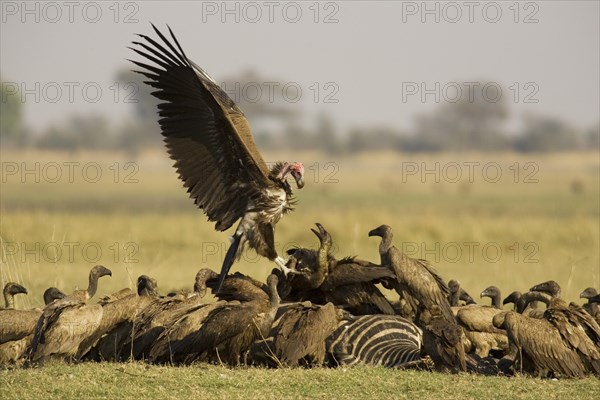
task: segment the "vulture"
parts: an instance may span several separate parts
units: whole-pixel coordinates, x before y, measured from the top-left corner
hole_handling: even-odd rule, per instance
[[[79,347],[77,359],[85,359],[98,361],[107,360],[115,360],[123,347],[124,343],[131,335],[133,328],[133,322],[137,314],[152,302],[158,296],[156,292],[156,281],[146,275],[140,275],[137,280],[137,293],[127,288],[108,296],[103,297],[99,302],[103,309],[102,318],[98,327],[95,332],[84,340]]]
[[[493,326],[492,320],[495,315],[501,311],[501,298],[499,289],[493,285],[481,292],[480,297],[492,297],[492,307],[473,304],[469,304],[465,306],[453,306],[452,309],[456,317],[457,322],[463,329],[464,334],[463,341],[465,352],[469,353],[473,352],[482,359],[487,357],[491,350],[503,353],[508,349],[508,340],[506,332]],[[448,285],[451,293],[451,298],[460,288],[457,281],[450,281]]]
[[[205,283],[211,270],[204,268],[199,270],[195,277],[194,292],[192,295],[177,295],[166,297],[158,297],[154,296],[149,299],[149,304],[138,313],[133,323],[134,329],[129,335],[123,347],[128,352],[121,355],[126,358],[131,356],[135,359],[142,359],[148,357],[154,343],[162,332],[170,326],[175,321],[185,314],[189,309],[202,304],[202,300],[206,293],[206,288]]]
[[[448,287],[432,266],[426,260],[416,259],[407,256],[392,245],[393,236],[391,227],[387,225],[382,225],[369,232],[369,236],[378,236],[382,238],[379,248],[381,264],[393,270],[397,278],[395,289],[414,303],[413,308],[417,310],[416,320],[423,330],[424,347],[434,362],[437,370],[466,371],[466,366],[463,342],[463,334],[455,319],[448,299],[449,293]]]
[[[14,296],[17,294],[26,294],[28,293],[26,288],[19,284],[14,282],[8,282],[5,286],[3,290],[3,294],[5,303],[5,309],[14,309]]]
[[[600,336],[600,327],[589,323],[584,312],[569,309],[561,299],[553,298],[544,292],[529,292],[523,295],[523,301],[527,303],[534,300],[542,301],[548,304],[548,308],[541,319],[531,318],[513,311],[503,312],[496,315],[493,321],[495,326],[506,330],[511,346],[515,346],[517,350],[514,365],[515,369],[531,374],[544,377],[551,373],[566,377],[582,377],[590,373],[600,374],[600,351],[597,340]],[[597,343],[591,338],[590,334],[595,335]]]
[[[71,295],[55,301],[46,306],[36,324],[34,336],[28,355],[28,362],[39,362],[51,357],[62,358],[70,360],[76,356],[79,346],[84,340],[95,332],[102,320],[103,308],[100,304],[86,305],[87,301],[94,296],[97,290],[98,279],[104,276],[112,276],[111,271],[103,266],[97,265],[90,270],[88,288],[84,290],[77,290]]]
[[[456,313],[456,319],[458,323],[463,329],[464,335],[463,342],[466,353],[473,352],[479,357],[484,358],[488,356],[491,350],[502,354],[509,348],[508,339],[505,331],[497,328],[493,325],[493,320],[494,316],[503,311],[494,307],[475,305],[464,306],[453,308]]]
[[[451,306],[460,306],[460,301],[462,301],[466,304],[477,304],[474,300],[465,290],[461,288],[459,281],[455,280],[449,280],[448,285],[449,295],[448,300]]]
[[[164,363],[168,362],[175,363],[183,362],[192,351],[188,344],[200,328],[204,320],[211,311],[228,303],[227,301],[222,300],[211,304],[199,304],[186,309],[171,323],[160,334],[154,342],[149,353],[149,360],[156,363]],[[198,276],[201,278],[196,281],[195,289],[203,298],[206,293],[207,289],[207,280],[217,280],[220,275],[208,268],[199,271]],[[230,289],[230,277],[224,281],[221,294],[225,294],[226,291]]]
[[[332,244],[331,237],[321,225],[317,224],[318,230],[312,230],[321,242],[319,250],[313,250],[302,248],[288,250],[289,260],[288,264],[295,272],[279,279],[282,298],[288,301],[309,301],[316,304],[324,305],[329,302],[355,315],[380,314],[395,315],[395,310],[390,302],[374,284],[395,279],[395,274],[391,269],[352,257],[347,257],[340,260],[335,259],[329,252]]]
[[[421,311],[418,322],[420,323],[423,333],[423,347],[426,353],[430,356],[434,363],[436,370],[440,372],[448,371],[455,373],[467,370],[465,356],[463,330],[455,323],[449,323],[445,314],[441,307],[437,305],[433,305],[429,308]]]
[[[147,84],[157,89],[152,94],[162,102],[158,106],[160,118],[159,122],[169,155],[175,162],[174,166],[197,207],[203,209],[209,220],[215,222],[215,229],[223,232],[240,219],[222,265],[219,283],[219,288],[234,261],[240,258],[246,244],[262,256],[274,261],[282,271],[289,272],[284,261],[276,252],[274,234],[275,226],[282,216],[293,209],[294,202],[292,188],[287,181],[288,174],[294,178],[298,189],[304,187],[304,166],[299,162],[278,162],[269,168],[258,151],[253,139],[247,119],[235,103],[204,70],[188,58],[170,28],[171,41],[152,25],[161,42],[145,35],[139,35],[145,42],[132,42],[137,47],[131,49],[144,58],[146,62],[130,61],[144,70],[138,72],[148,79]]]
[[[280,300],[277,290],[278,278],[274,273],[267,278],[268,294],[261,287],[257,287],[252,279],[236,279],[228,283],[231,278],[226,279],[220,289],[221,292],[228,286],[230,297],[238,293],[240,302],[232,302],[212,310],[204,319],[199,329],[184,342],[178,343],[183,348],[187,348],[190,355],[185,362],[197,360],[225,363],[232,366],[238,366],[246,357],[246,353],[255,341],[268,335],[278,309]],[[233,289],[237,286],[237,291]]]
[[[491,298],[491,306],[497,309],[502,309],[502,302],[501,293],[499,288],[495,286],[489,286],[480,293],[480,298],[487,297]]]
[[[532,301],[525,304],[522,297],[522,293],[518,291],[514,291],[506,297],[503,301],[503,305],[512,303],[514,305],[513,310],[521,314],[534,318],[542,318],[544,311],[537,308],[537,301]]]
[[[4,311],[0,309],[0,326],[4,324],[14,324],[14,326],[21,326],[20,330],[21,332],[20,337],[13,336],[13,340],[5,341],[0,339],[0,366],[18,362],[25,353],[32,341],[36,322],[42,312],[38,309],[28,310],[11,310],[12,318],[9,320],[2,318]],[[56,288],[52,287],[45,291],[43,295],[44,303],[48,306],[52,301],[66,297],[63,293]],[[22,288],[18,293],[24,293]]]
[[[529,289],[532,292],[539,292],[546,293],[551,296],[555,298],[560,298],[561,294],[561,289],[560,285],[556,282],[551,280],[536,285]]]
[[[324,363],[326,356],[326,339],[337,329],[339,322],[348,318],[348,314],[341,309],[335,307],[331,302],[324,305],[314,305],[309,302],[288,305],[268,335],[273,337],[272,348],[272,353],[280,366],[319,366]]]
[[[588,313],[598,321],[600,321],[600,315],[598,309],[598,303],[595,301],[593,301],[594,297],[598,295],[597,290],[591,287],[587,287],[580,295],[580,298],[588,299],[588,302],[582,306]]]
[[[327,338],[327,349],[332,365],[351,365],[362,364],[380,366],[388,368],[401,367],[421,359],[421,347],[423,342],[422,331],[411,321],[400,316],[378,315],[356,317],[342,322],[333,334]]]

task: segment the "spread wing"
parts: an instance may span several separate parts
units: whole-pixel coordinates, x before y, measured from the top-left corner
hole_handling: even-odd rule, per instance
[[[135,52],[144,57],[148,63],[129,60],[145,70],[137,71],[149,79],[146,83],[157,89],[152,94],[163,102],[158,105],[160,118],[159,122],[170,157],[174,160],[180,178],[198,207],[203,209],[211,221],[217,222],[216,229],[225,230],[244,214],[248,204],[257,202],[262,193],[261,189],[270,185],[269,170],[254,143],[247,120],[241,111],[223,90],[199,67],[188,59],[171,30],[172,42],[153,26],[162,43],[144,35],[139,35],[146,42],[133,42]]]

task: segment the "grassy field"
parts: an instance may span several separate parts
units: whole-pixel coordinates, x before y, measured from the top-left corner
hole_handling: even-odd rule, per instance
[[[506,399],[597,399],[600,391],[600,381],[595,378],[576,380],[554,381],[525,378],[482,377],[465,374],[456,375],[411,371],[402,371],[379,368],[360,367],[349,369],[296,369],[272,370],[251,368],[231,369],[216,366],[196,365],[188,367],[168,367],[150,366],[139,363],[123,364],[104,363],[69,366],[57,364],[47,365],[42,369],[28,370],[0,371],[0,395],[2,399],[55,398],[69,399],[78,398],[98,398],[117,399],[150,398],[173,399],[189,398],[208,399],[286,399],[309,398],[338,399]]]
[[[298,208],[278,224],[276,238],[279,252],[296,245],[315,247],[318,241],[308,229],[318,220],[334,236],[336,256],[354,255],[378,262],[377,239],[366,237],[369,230],[385,222],[394,228],[396,245],[412,256],[430,259],[446,280],[457,278],[474,297],[487,286],[495,284],[506,294],[513,290],[526,290],[533,284],[553,278],[562,285],[564,298],[575,301],[586,286],[600,287],[599,165],[598,154],[517,155],[513,154],[462,154],[418,155],[384,154],[343,157],[312,153],[265,155],[268,161],[283,159],[304,161],[307,185],[297,193]],[[99,153],[45,153],[2,150],[2,185],[0,203],[0,237],[2,241],[0,284],[16,279],[30,289],[30,295],[17,299],[17,307],[41,306],[41,292],[51,284],[65,291],[86,286],[89,267],[100,262],[113,271],[113,277],[100,281],[99,296],[132,285],[138,275],[145,273],[156,278],[163,293],[176,288],[190,288],[196,271],[206,265],[218,270],[229,243],[226,233],[216,232],[200,211],[195,209],[162,150],[135,156]],[[598,380],[558,383],[524,379],[502,379],[363,369],[344,371],[277,371],[147,367],[135,364],[123,366],[114,365],[54,366],[42,370],[0,372],[0,388],[28,388],[38,382],[41,390],[30,395],[39,398],[44,390],[60,390],[64,382],[92,380],[99,376],[114,387],[75,384],[65,389],[69,398],[85,391],[88,395],[114,397],[107,390],[121,390],[128,396],[141,389],[151,396],[174,397],[178,389],[230,398],[242,396],[245,390],[279,398],[271,390],[271,381],[283,396],[350,397],[358,392],[346,380],[359,383],[360,394],[412,396],[433,388],[441,395],[481,398],[494,389],[508,396],[569,398],[585,396],[593,386],[599,394]],[[273,266],[250,251],[233,268],[263,280]]]

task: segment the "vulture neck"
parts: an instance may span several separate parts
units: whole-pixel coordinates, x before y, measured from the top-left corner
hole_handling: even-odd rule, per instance
[[[271,309],[271,313],[272,313],[274,317],[279,307],[281,299],[280,298],[277,288],[277,283],[271,283],[270,286],[270,297],[269,297]]]
[[[501,296],[499,292],[494,292],[496,293],[492,296],[491,297],[492,301],[492,305],[494,308],[501,309],[502,307]]]
[[[270,171],[269,176],[271,180],[279,185],[285,190],[286,194],[290,196],[292,195],[292,191],[291,187],[287,181],[285,176],[287,175],[287,171],[284,171],[284,168],[286,168],[286,163],[279,161],[273,167]]]
[[[553,298],[551,295],[541,292],[528,292],[523,295],[521,299],[522,299],[522,303],[523,311],[528,308],[532,308],[531,303],[538,301],[544,302],[548,308],[553,302]]]
[[[460,302],[460,288],[455,291],[451,293],[450,300],[451,306],[459,306]]]
[[[98,278],[97,274],[91,272],[89,276],[89,281],[87,291],[86,291],[88,299],[92,298],[96,293],[97,290]]]
[[[14,308],[14,295],[7,290],[5,289],[3,292],[5,304],[5,308],[7,309],[11,309]]]
[[[382,239],[380,243],[379,250],[379,252],[382,257],[387,254],[389,250],[392,246],[392,242],[393,236],[391,233],[387,232],[383,234]]]

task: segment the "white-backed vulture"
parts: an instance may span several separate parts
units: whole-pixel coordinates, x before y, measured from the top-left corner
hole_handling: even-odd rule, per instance
[[[136,61],[131,61],[143,70],[138,72],[148,78],[147,84],[158,90],[151,94],[163,102],[158,105],[161,129],[170,157],[176,161],[174,165],[195,204],[205,212],[209,220],[216,222],[215,229],[222,231],[229,229],[237,220],[241,220],[234,234],[232,243],[224,259],[218,286],[222,283],[235,259],[240,259],[246,243],[260,255],[274,261],[284,271],[288,271],[284,261],[276,252],[274,235],[275,226],[282,216],[293,209],[292,189],[286,178],[291,173],[298,188],[304,187],[304,166],[298,162],[288,163],[278,162],[270,170],[256,148],[246,117],[230,97],[215,82],[209,75],[187,57],[170,28],[171,41],[153,26],[162,43],[144,35],[139,35],[146,42],[133,42],[136,48],[131,49],[143,57],[148,64]]]
[[[31,347],[28,351],[28,361],[34,363],[53,357],[71,360],[76,354],[80,343],[94,333],[102,321],[103,308],[100,304],[86,305],[87,301],[94,296],[97,290],[98,279],[103,276],[112,275],[110,270],[100,265],[95,265],[89,273],[89,281],[87,290],[77,290],[71,295],[53,302],[45,307],[35,327],[35,332]]]
[[[502,311],[496,308],[488,306],[471,305],[453,308],[456,312],[456,318],[459,325],[463,328],[464,336],[463,343],[465,347],[465,353],[473,352],[483,359],[489,355],[490,350],[494,350],[500,352],[504,352],[508,350],[508,339],[505,331],[504,331],[493,326],[493,317]]]
[[[502,309],[502,301],[501,292],[499,288],[495,286],[489,286],[480,293],[480,298],[487,297],[491,298],[491,306],[497,309]]]
[[[581,377],[591,373],[600,374],[600,350],[591,337],[600,338],[600,328],[589,320],[589,315],[580,310],[570,308],[561,300],[540,292],[529,292],[523,295],[525,303],[535,300],[544,302],[549,305],[542,319],[532,318],[519,314],[513,311],[502,313],[494,317],[494,326],[506,329],[510,343],[518,349],[513,367],[517,370],[544,377],[551,373],[566,377]]]
[[[17,294],[26,294],[28,293],[26,288],[19,284],[14,282],[8,282],[3,289],[3,293],[5,304],[5,309],[14,309],[14,296]]]
[[[512,303],[514,311],[532,318],[538,318],[538,319],[543,317],[544,310],[538,309],[537,301],[532,301],[527,304],[523,301],[522,293],[518,291],[512,291],[503,301],[503,305]]]
[[[0,326],[5,323],[18,324],[23,324],[21,331],[24,336],[0,343],[0,366],[9,364],[20,363],[21,360],[27,349],[31,344],[37,320],[34,323],[32,316],[40,316],[42,312],[40,309],[34,309],[32,310],[12,310],[13,318],[7,319],[2,319],[3,310],[0,310]],[[43,295],[44,302],[46,305],[57,299],[65,298],[64,293],[53,287],[46,290]],[[23,288],[17,293],[26,293]],[[10,295],[15,295],[14,292]]]
[[[110,361],[121,360],[129,357],[131,349],[131,337],[134,330],[134,325],[135,317],[144,309],[160,296],[156,291],[157,281],[145,275],[141,275],[136,282],[138,296],[135,313],[132,319],[123,321],[104,334],[91,349],[84,354],[85,350],[80,345],[80,355],[84,360],[105,361]],[[129,341],[129,347],[124,345]]]
[[[355,315],[378,314],[387,314],[394,315],[395,311],[391,303],[375,285],[388,279],[395,281],[395,276],[392,270],[354,257],[347,257],[340,260],[335,259],[329,252],[332,242],[330,235],[321,225],[317,223],[318,230],[312,230],[321,242],[318,250],[299,248],[288,250],[289,265],[295,272],[284,277],[279,275],[281,292],[283,300],[295,302],[308,301],[314,304],[324,305],[329,302]]]
[[[211,311],[203,320],[201,327],[193,335],[189,335],[186,341],[180,341],[179,345],[186,349],[191,354],[185,361],[200,360],[214,362],[222,362],[234,366],[240,364],[246,353],[257,339],[267,337],[278,308],[280,299],[277,290],[278,277],[272,273],[267,279],[269,295],[254,285],[251,280],[240,279],[232,283],[239,286],[239,292],[245,292],[240,299],[248,300],[236,304],[228,303]],[[224,281],[219,294],[228,284],[229,278]],[[256,290],[246,291],[249,286],[255,286]]]
[[[475,300],[460,286],[460,282],[457,280],[449,280],[448,283],[448,287],[449,293],[448,300],[451,306],[461,306],[460,302],[463,301],[467,305],[472,304],[476,304]]]
[[[143,359],[148,358],[153,345],[161,333],[171,325],[176,320],[185,315],[188,310],[202,304],[202,299],[206,292],[206,288],[205,283],[207,279],[207,275],[212,272],[210,269],[204,268],[198,271],[195,277],[194,284],[194,292],[190,295],[178,295],[167,297],[152,298],[149,304],[137,314],[133,324],[133,331],[123,347],[125,351],[121,356],[126,358],[130,356],[136,359]]]
[[[433,305],[429,308],[421,311],[418,319],[419,325],[423,332],[423,347],[425,351],[431,358],[435,365],[435,369],[441,372],[448,371],[455,373],[462,371],[466,371],[466,364],[463,340],[463,330],[455,323],[449,323],[444,313],[438,305]]]
[[[103,308],[103,314],[99,325],[95,332],[84,340],[79,347],[77,358],[97,361],[117,359],[127,338],[132,334],[133,322],[138,313],[158,297],[156,293],[156,281],[145,275],[140,275],[137,280],[137,293],[128,288],[102,298],[99,303]]]
[[[393,270],[397,278],[396,291],[407,294],[407,298],[412,298],[414,303],[413,307],[417,310],[416,321],[423,331],[425,347],[435,364],[437,370],[466,371],[464,353],[462,329],[457,324],[448,299],[449,291],[446,284],[436,271],[426,260],[414,259],[402,253],[392,243],[393,236],[391,227],[387,225],[382,225],[369,232],[369,236],[378,236],[382,238],[379,248],[381,264]]]

